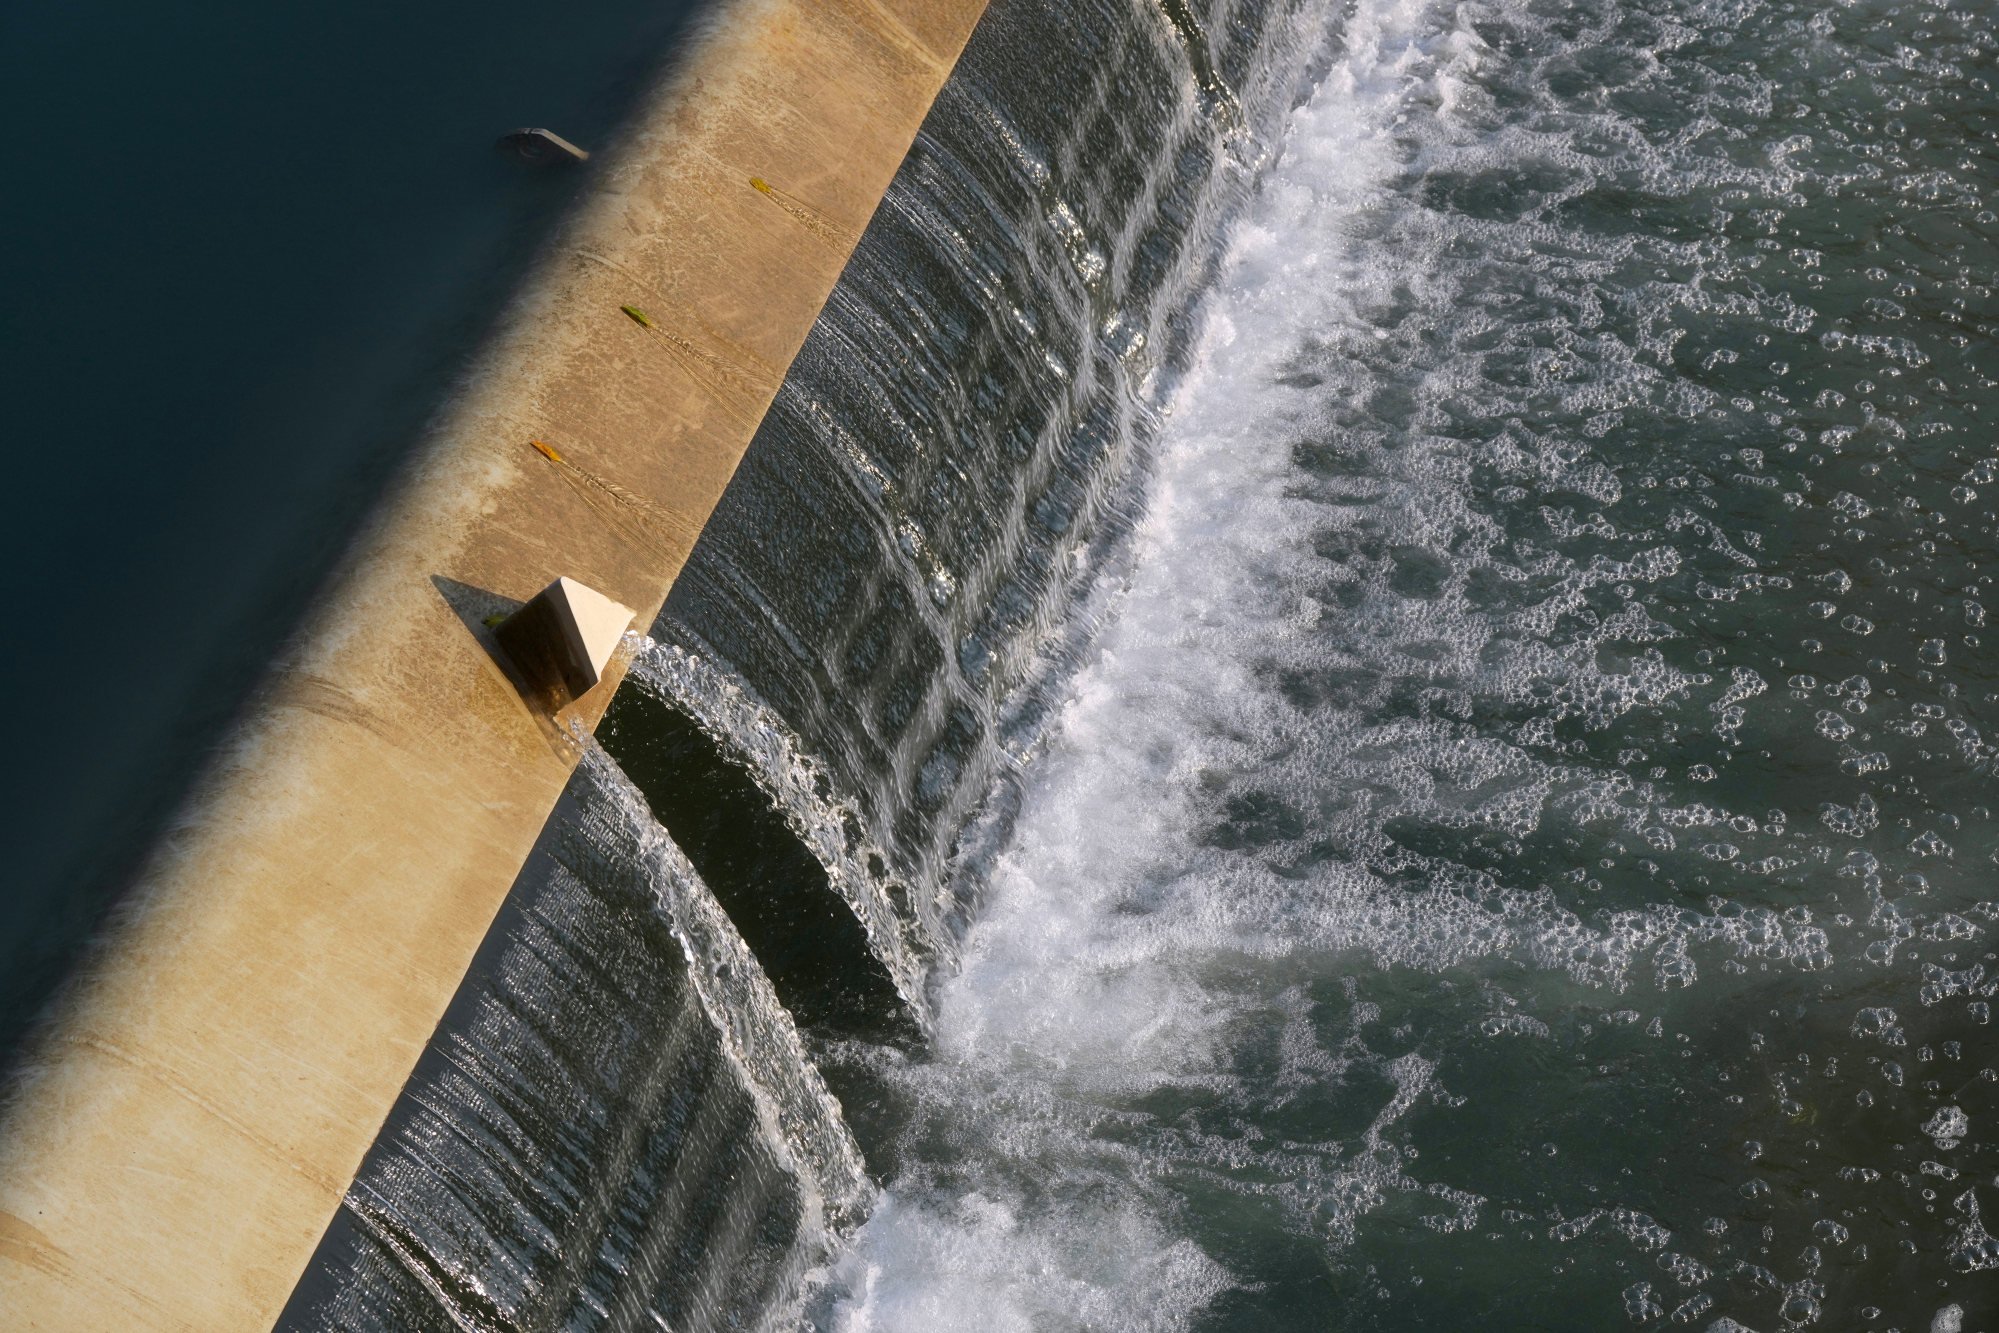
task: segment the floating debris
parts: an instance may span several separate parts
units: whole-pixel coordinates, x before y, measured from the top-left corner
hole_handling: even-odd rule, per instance
[[[496,147],[509,152],[528,164],[536,166],[560,165],[587,161],[592,154],[547,128],[531,127],[509,132],[497,141]]]

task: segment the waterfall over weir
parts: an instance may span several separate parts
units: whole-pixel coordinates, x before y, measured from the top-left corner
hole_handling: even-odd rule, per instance
[[[1244,200],[1328,9],[1322,0],[1091,0],[1067,5],[995,0],[857,252],[632,670],[593,747],[328,1233],[281,1326],[300,1329],[779,1328],[799,1320],[806,1273],[866,1211],[874,1186],[808,1052],[829,1040],[906,1050],[928,1023],[926,984],[975,905],[980,851],[1007,819],[1006,768],[1025,754],[1090,625],[1085,602],[1135,510],[1161,396],[1182,367],[1191,295],[1213,271],[1227,218]]]
[[[357,1184],[297,1304],[306,1327],[820,1327],[842,1333],[1118,1329],[1840,1328],[1993,1332],[1999,1104],[1995,663],[1984,640],[1994,591],[1999,233],[1993,3],[1825,6],[1803,0],[998,1],[934,112],[636,661],[569,798]]]
[[[839,1111],[806,1058],[793,1023],[705,884],[647,812],[643,799],[602,752],[592,746],[454,1007],[388,1123],[286,1321],[299,1329],[781,1327],[789,1295],[833,1227],[855,1221],[873,1192]]]
[[[949,873],[967,822],[994,797],[994,778],[1029,749],[1092,618],[1080,606],[1139,504],[1148,438],[1186,351],[1191,300],[1218,260],[1222,226],[1243,201],[1329,19],[1325,0],[1084,0],[1071,4],[1000,0],[986,14],[670,598],[655,634],[743,681],[820,762],[887,861],[886,884],[920,951],[948,954],[978,877]]]
[[[629,691],[686,717],[720,755],[744,770],[757,794],[769,801],[776,816],[807,851],[831,891],[862,928],[866,952],[879,964],[901,1003],[914,1018],[923,1014],[923,940],[917,938],[891,896],[884,851],[865,837],[860,816],[851,803],[836,796],[833,783],[820,765],[803,754],[788,727],[735,680],[683,649],[646,640],[627,675]],[[627,696],[607,725],[607,735],[619,736],[637,701]],[[750,894],[769,898],[772,886],[762,881],[744,886]],[[669,787],[684,774],[673,771],[662,785]],[[657,731],[639,744],[657,744]]]

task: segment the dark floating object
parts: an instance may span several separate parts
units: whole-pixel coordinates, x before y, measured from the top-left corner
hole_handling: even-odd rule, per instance
[[[498,140],[497,147],[510,152],[524,161],[536,165],[545,165],[587,161],[591,154],[546,128],[522,128],[506,134]]]

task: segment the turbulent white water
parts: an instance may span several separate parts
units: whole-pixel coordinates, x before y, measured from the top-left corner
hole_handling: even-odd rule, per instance
[[[1842,305],[1812,274],[1843,244],[1840,198],[1922,190],[1989,224],[1966,180],[1859,145],[1844,166],[1803,166],[1860,112],[1836,105],[1782,134],[1774,56],[1728,49],[1740,29],[1832,80],[1845,62],[1825,16],[1714,5],[1543,7],[1359,0],[1205,301],[1199,354],[1172,402],[1126,582],[1106,592],[1110,622],[1036,764],[959,969],[937,986],[935,1048],[922,1060],[852,1053],[907,1105],[895,1180],[853,1246],[822,1279],[816,1318],[837,1330],[1166,1329],[1201,1323],[1411,1327],[1488,1314],[1508,1326],[1607,1327],[1623,1321],[1877,1324],[1884,1307],[1986,1316],[1998,1253],[1978,1210],[1994,1164],[1969,1104],[1993,1085],[1985,940],[1999,902],[1953,864],[1952,831],[1991,814],[1953,791],[1991,765],[1967,698],[1934,668],[1978,646],[1975,583],[1935,554],[1989,544],[1991,529],[1932,507],[1990,442],[1961,439],[1912,466],[1936,484],[1814,481],[1805,468],[1963,427],[1962,386],[1992,381],[1805,304]],[[1920,16],[1860,15],[1844,39],[1922,88],[1952,86],[1948,37],[1990,63],[1978,18],[1933,7]],[[1844,305],[1879,317],[1931,284],[1990,303],[1990,288],[1918,253],[1854,275]],[[1947,636],[1828,650],[1813,620],[1865,637],[1884,618],[1815,595],[1939,601]],[[1652,220],[1689,195],[1713,199],[1714,234]],[[1786,336],[1827,353],[1808,387],[1777,357]],[[1877,724],[1904,740],[1947,731],[1935,750],[1865,750]],[[1858,522],[1894,504],[1912,518],[1869,548]],[[1767,362],[1774,388],[1727,381],[1745,356]],[[1738,210],[1799,248],[1733,236]],[[1910,103],[1891,95],[1867,130],[1893,135]],[[1778,786],[1781,757],[1827,747]],[[1939,372],[1899,405],[1896,379]],[[1531,1303],[1569,1291],[1543,1326]]]
[[[1279,883],[1202,848],[1202,777],[1281,750],[1283,715],[1257,665],[1297,619],[1318,614],[1294,595],[1286,566],[1318,517],[1290,497],[1293,397],[1269,389],[1299,345],[1357,320],[1353,308],[1368,284],[1334,219],[1359,214],[1402,163],[1395,127],[1411,108],[1449,109],[1457,65],[1476,58],[1478,43],[1423,3],[1365,3],[1347,24],[1344,52],[1300,111],[1206,310],[1207,330],[1163,435],[1150,509],[1134,540],[1134,574],[1032,777],[1010,850],[1003,856],[960,972],[941,985],[935,1062],[905,1072],[919,1102],[952,1123],[946,1133],[980,1140],[957,1173],[898,1181],[834,1277],[842,1292],[830,1322],[839,1330],[1165,1328],[1181,1326],[1229,1282],[1225,1267],[1178,1231],[1168,1196],[1145,1187],[1141,1146],[1122,1153],[1098,1140],[1099,1125],[1140,1094],[1230,1079],[1227,1046],[1238,1003],[1209,973],[1351,939],[1451,953],[1478,947],[1478,936],[1347,892]],[[1394,1153],[1370,1130],[1372,1146],[1331,1182],[1339,1227],[1397,1176]],[[1411,1057],[1391,1070],[1399,1091],[1381,1111],[1386,1125],[1424,1088],[1429,1070]],[[1326,1074],[1326,1055],[1302,1044],[1293,1078]],[[1133,1174],[1100,1169],[1105,1154],[1132,1159]]]

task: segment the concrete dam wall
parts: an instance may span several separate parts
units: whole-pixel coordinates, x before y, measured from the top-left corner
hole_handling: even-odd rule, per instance
[[[536,708],[492,658],[480,625],[565,574],[653,618],[983,9],[983,0],[730,0],[682,70],[663,84],[629,139],[609,152],[593,196],[518,299],[496,339],[281,660],[86,972],[65,995],[0,1123],[0,1323],[20,1328],[266,1328],[280,1313],[562,792],[620,675],[553,715]]]

